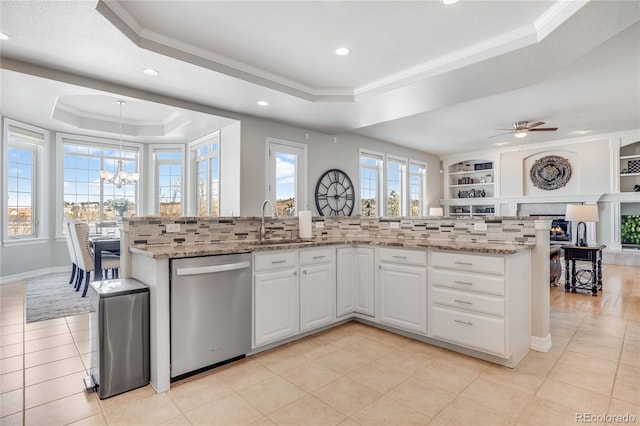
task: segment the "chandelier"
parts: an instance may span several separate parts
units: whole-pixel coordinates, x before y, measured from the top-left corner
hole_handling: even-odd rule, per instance
[[[124,170],[124,166],[122,150],[122,108],[126,101],[120,100],[115,101],[119,104],[119,145],[120,159],[117,161],[115,173],[110,172],[104,169],[100,170],[100,178],[105,182],[114,184],[117,188],[121,188],[123,185],[135,183],[139,180],[139,173],[130,173]]]

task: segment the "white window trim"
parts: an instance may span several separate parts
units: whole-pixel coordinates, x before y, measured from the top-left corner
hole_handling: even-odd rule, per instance
[[[277,144],[303,150],[303,158],[301,160],[302,166],[304,171],[301,176],[297,176],[300,182],[299,185],[298,195],[300,199],[300,205],[296,207],[298,212],[302,210],[308,210],[308,147],[306,144],[269,137],[267,136],[265,146],[265,199],[269,200],[273,203],[274,209],[276,208],[275,189],[272,192],[270,183],[271,183],[270,149],[272,144]]]
[[[357,190],[358,198],[358,206],[360,203],[361,198],[360,187],[360,168],[362,167],[361,160],[362,156],[378,159],[382,162],[378,169],[378,186],[377,200],[378,204],[376,217],[383,217],[383,212],[386,213],[386,201],[384,195],[386,191],[385,187],[386,183],[385,174],[386,176],[386,159],[387,155],[385,153],[361,148],[359,149],[358,164],[358,186]]]
[[[410,188],[411,166],[416,166],[424,168],[424,175],[422,179],[422,183],[421,203],[420,216],[427,216],[427,184],[427,178],[428,166],[426,162],[419,161],[410,159],[407,169],[407,183],[408,187],[407,190],[408,200],[407,199],[409,216],[411,211],[411,198],[410,194],[411,190]]]
[[[386,209],[386,201],[388,189],[388,163],[390,162],[402,163],[404,168],[401,174],[401,191],[400,195],[402,199],[400,205],[400,217],[407,217],[408,193],[407,177],[408,175],[408,158],[397,156],[391,154],[387,154],[383,165],[384,173],[384,189],[385,207]],[[385,216],[389,216],[387,210],[385,209]]]
[[[187,162],[185,144],[149,144],[149,170],[153,170],[153,171],[150,181],[151,194],[150,205],[155,213],[153,214],[159,214],[159,197],[157,185],[157,164],[154,155],[157,152],[173,152],[180,151],[182,157],[181,160],[182,169],[181,178],[181,196],[182,194],[181,216],[186,214],[186,177],[186,164]]]
[[[115,140],[68,133],[56,133],[56,163],[59,168],[56,178],[56,196],[55,207],[56,213],[55,238],[63,238],[64,236],[62,227],[64,222],[64,163],[63,140],[75,141],[83,143],[89,146],[94,146],[102,148],[106,146],[118,149],[121,143],[123,147],[136,148],[138,151],[138,171],[140,178],[136,187],[136,215],[140,215],[145,209],[145,201],[141,195],[141,191],[145,182],[145,155],[144,144],[140,143]]]
[[[4,117],[3,123],[2,144],[2,154],[3,160],[0,169],[3,183],[2,188],[2,199],[0,202],[0,207],[3,211],[2,230],[3,246],[7,247],[16,245],[37,244],[48,240],[46,236],[48,233],[48,224],[45,213],[47,204],[47,199],[46,176],[48,176],[49,168],[47,158],[49,154],[49,131],[41,128],[8,118]],[[21,128],[42,135],[43,137],[42,143],[34,143],[36,146],[35,171],[36,175],[33,183],[35,192],[34,199],[35,206],[31,206],[35,213],[35,222],[36,232],[32,236],[17,238],[9,237],[8,232],[8,216],[3,213],[7,211],[6,201],[8,198],[8,184],[4,174],[8,171],[8,137],[9,126]]]
[[[187,184],[183,202],[184,202],[186,207],[188,216],[199,217],[197,186],[197,151],[200,146],[211,143],[212,140],[217,138],[218,148],[218,154],[220,173],[218,185],[218,191],[219,204],[218,209],[220,215],[221,209],[220,205],[222,189],[222,160],[221,156],[222,146],[222,139],[220,130],[216,130],[187,144],[188,159],[185,162],[185,173],[187,177]]]

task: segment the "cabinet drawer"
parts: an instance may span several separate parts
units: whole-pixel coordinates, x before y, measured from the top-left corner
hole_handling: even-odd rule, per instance
[[[458,253],[438,252],[433,252],[432,257],[433,266],[437,267],[467,271],[495,274],[504,274],[504,258],[502,257],[474,255]]]
[[[449,309],[437,307],[431,307],[431,337],[444,340],[471,348],[503,356],[506,356],[505,319],[490,318],[471,313],[461,312]]]
[[[505,282],[503,277],[485,275],[437,269],[432,269],[430,284],[434,286],[447,287],[467,291],[472,291],[497,295],[501,296],[505,294]]]
[[[278,251],[273,253],[263,254],[264,253],[254,255],[254,271],[259,271],[274,270],[293,267],[297,267],[296,256],[296,252],[292,251]]]
[[[431,300],[433,304],[448,306],[464,310],[478,312],[503,317],[505,312],[505,303],[504,298],[467,292],[464,292],[435,287],[437,288],[433,288]]]
[[[327,263],[331,262],[333,258],[334,249],[328,248],[321,248],[317,249],[304,249],[300,251],[300,265],[309,265]]]
[[[418,265],[426,265],[427,261],[427,252],[425,251],[382,248],[379,250],[380,261],[398,263]]]

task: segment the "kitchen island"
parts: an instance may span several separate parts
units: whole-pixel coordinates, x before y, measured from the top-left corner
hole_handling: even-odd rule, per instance
[[[514,367],[529,349],[544,350],[550,348],[550,336],[545,335],[542,342],[532,334],[532,308],[535,304],[529,277],[537,278],[532,266],[537,244],[533,241],[496,242],[480,241],[456,241],[434,238],[416,238],[406,233],[402,238],[388,238],[382,233],[383,238],[365,236],[333,238],[329,235],[320,235],[309,242],[276,237],[265,243],[251,238],[205,243],[176,241],[169,243],[141,244],[136,234],[137,244],[130,245],[123,272],[147,284],[151,290],[151,383],[159,393],[170,388],[170,259],[241,253],[252,253],[255,264],[261,257],[286,255],[293,263],[286,268],[273,270],[285,274],[292,270],[290,279],[281,283],[296,291],[286,303],[296,302],[294,318],[282,318],[296,323],[284,328],[282,323],[265,324],[263,318],[270,318],[269,309],[279,312],[276,303],[284,302],[260,299],[261,271],[254,271],[254,310],[252,343],[255,353],[353,319],[424,341],[504,365]],[[324,291],[331,314],[324,312],[319,316],[305,311],[305,287],[306,272],[315,265],[304,263],[316,250],[323,250],[335,259],[321,283],[327,282],[333,276],[332,287]],[[364,281],[373,300],[370,312],[362,311],[362,302],[349,304],[354,290],[353,277],[345,266],[352,264],[350,255],[358,250],[370,252],[370,278]],[[477,291],[467,289],[470,277],[480,277]],[[457,331],[449,327],[450,323],[461,328]],[[313,305],[318,306],[316,294]]]

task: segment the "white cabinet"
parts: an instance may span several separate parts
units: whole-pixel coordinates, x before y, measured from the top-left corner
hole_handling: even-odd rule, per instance
[[[262,253],[254,254],[254,347],[274,342],[297,334],[299,330],[299,279],[297,265],[297,253],[292,251],[272,253]]]
[[[335,298],[336,278],[334,256],[334,249],[328,248],[300,250],[300,331],[307,331],[331,323],[335,318]]]
[[[430,252],[429,291],[429,336],[438,339],[507,359],[513,367],[528,352],[530,331],[530,288],[529,251],[505,256],[442,252]]]
[[[421,334],[427,334],[427,286],[426,251],[419,251],[381,248],[379,252],[380,259],[378,267],[380,291],[380,322],[394,327]]]
[[[336,287],[337,303],[337,316],[342,316],[357,313],[373,317],[375,314],[375,286],[374,249],[365,247],[346,247],[337,249],[337,283]]]

